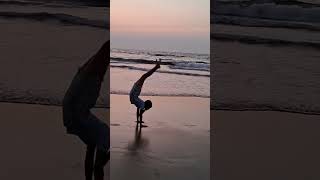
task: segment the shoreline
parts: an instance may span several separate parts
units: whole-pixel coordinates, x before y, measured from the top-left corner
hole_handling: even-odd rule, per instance
[[[33,102],[15,101],[6,101],[0,100],[0,103],[11,104],[17,104],[34,105],[47,106],[58,107],[62,107],[61,103],[49,103]],[[172,95],[174,96],[166,95],[148,95],[144,96],[145,95],[139,97],[155,97],[176,98],[197,98],[204,99],[208,99],[211,97],[193,96],[179,96]],[[93,108],[98,109],[110,109],[110,106],[106,106],[99,104],[98,104]],[[112,94],[111,92],[110,97],[111,95],[122,96],[129,96],[129,94]]]
[[[211,111],[226,112],[275,112],[284,113],[305,115],[312,116],[320,116],[320,112],[302,112],[296,111],[284,110],[278,109],[280,110],[275,109],[271,110],[267,109],[249,109],[251,108],[245,109],[233,109],[235,110],[230,109],[226,109],[220,108],[222,109],[215,108],[217,109],[211,108],[210,109]]]
[[[311,112],[310,113],[306,112],[293,111],[287,110],[279,110],[273,109],[275,110],[263,109],[249,109],[251,108],[245,109],[237,109],[231,110],[233,109],[216,108],[210,107],[210,111],[225,112],[277,112],[293,114],[298,114],[312,116],[320,116],[320,111],[319,113],[315,113]],[[62,105],[60,104],[48,104],[44,103],[22,102],[16,101],[18,102],[10,101],[0,101],[0,104],[14,104],[29,105],[33,105],[58,107],[62,107]],[[140,96],[143,97],[154,97],[179,98],[193,98],[206,99],[210,99],[210,97],[192,96],[179,96],[153,95],[150,95],[146,96]],[[99,106],[95,106],[94,109],[110,109],[110,107],[97,105]],[[126,94],[109,94],[112,95],[126,96]]]

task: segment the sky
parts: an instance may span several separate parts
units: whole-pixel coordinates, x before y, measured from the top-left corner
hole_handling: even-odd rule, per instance
[[[170,51],[196,53],[209,53],[210,41],[210,0],[111,0],[111,5],[110,9],[111,13],[111,48],[136,49],[163,51]]]

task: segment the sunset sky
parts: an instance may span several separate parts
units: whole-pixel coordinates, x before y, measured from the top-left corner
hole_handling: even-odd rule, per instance
[[[139,49],[166,51],[193,52],[198,53],[209,53],[209,35],[210,27],[209,23],[210,17],[210,0],[128,0],[111,0],[111,44],[112,48]]]

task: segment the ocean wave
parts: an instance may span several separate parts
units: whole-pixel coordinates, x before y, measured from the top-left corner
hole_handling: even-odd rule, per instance
[[[173,65],[169,66],[170,69],[175,69],[190,70],[203,71],[210,72],[210,64],[201,62],[193,63],[195,62],[178,62]]]
[[[28,1],[13,1],[15,0],[11,1],[6,1],[0,0],[0,5],[19,5],[23,6],[32,5],[43,5],[46,4],[42,2]]]
[[[210,77],[210,75],[208,74],[201,74],[185,72],[177,72],[161,70],[158,70],[157,73],[173,74],[177,75],[194,76],[206,77]],[[110,65],[110,67],[115,68],[129,69],[133,70],[144,71],[148,71],[151,69],[137,67],[128,65]]]
[[[120,49],[115,48],[111,49],[111,54],[116,58],[122,58],[129,59],[133,57],[138,57],[135,59],[141,59],[148,60],[152,59],[152,60],[156,59],[160,59],[165,60],[163,61],[170,60],[171,62],[180,61],[195,61],[208,62],[209,60],[209,56],[208,54],[190,53],[182,52],[184,53],[178,52],[170,52],[156,51],[142,50],[124,49]]]
[[[169,69],[176,70],[185,70],[198,71],[202,71],[209,72],[210,70],[210,65],[208,62],[200,61],[180,61],[169,59],[162,59],[161,64],[162,65],[167,65]],[[111,58],[111,63],[116,64],[120,63],[123,64],[154,64],[154,61],[143,59],[136,59],[116,58]],[[147,69],[126,65],[114,65],[113,67],[123,68],[146,71]],[[188,73],[190,74],[186,73],[177,72],[176,74],[189,75],[198,75],[200,74]],[[163,73],[174,73],[169,71],[167,71]]]
[[[187,93],[179,93],[175,94],[169,93],[156,93],[144,92],[140,94],[142,95],[140,96],[159,96],[176,97],[197,97],[206,98],[210,98],[210,96],[198,95]],[[129,95],[129,92],[125,91],[113,91],[111,90],[110,94],[123,95]]]
[[[267,27],[278,28],[299,29],[303,29],[313,31],[320,31],[320,24],[309,23],[301,22],[289,21],[277,20],[263,19],[259,18],[245,17],[221,15],[215,15],[212,22],[215,24],[221,24],[234,25],[252,27]]]
[[[242,7],[246,7],[251,6],[256,4],[260,4],[271,3],[278,5],[290,5],[299,6],[304,8],[319,7],[320,7],[320,5],[319,4],[315,4],[310,2],[306,2],[295,0],[249,0],[229,1],[224,1],[218,0],[216,3],[219,5],[225,5],[223,6],[230,5],[237,5]]]
[[[48,92],[46,93],[33,91],[23,90],[25,91],[11,89],[10,91],[6,91],[2,89],[1,92],[0,98],[0,102],[14,103],[35,104],[42,105],[61,106],[62,104],[63,94],[53,94]],[[181,97],[198,97],[209,98],[209,96],[206,96],[190,94],[186,93],[177,94],[157,93],[159,94],[153,93],[143,93],[140,95],[145,96],[160,96]],[[109,102],[109,95],[104,95],[106,96],[99,97],[99,98],[95,107],[102,108],[108,108],[110,107]],[[128,95],[128,92],[122,91],[111,91],[111,94],[124,95]]]
[[[73,7],[77,6],[77,7],[81,6],[85,6],[104,7],[110,7],[110,1],[98,0],[58,0],[52,1],[48,0],[38,1],[32,0],[26,1],[12,0],[0,0],[0,5],[10,5],[27,6],[31,5],[33,6],[37,6],[39,5],[49,7]]]
[[[154,61],[152,61],[144,59],[131,59],[121,58],[117,58],[111,57],[111,62],[121,62],[132,63],[147,64],[154,64]],[[161,65],[174,65],[174,62],[167,61],[163,61],[162,60]]]
[[[67,4],[78,4],[86,6],[104,7],[110,7],[110,0],[55,0],[55,2],[57,2]]]
[[[7,89],[1,89],[0,102],[14,103],[35,104],[42,105],[61,106],[62,104],[63,94],[58,94],[46,92],[41,92],[33,90],[26,90],[10,89],[10,91],[7,87]],[[110,108],[109,107],[109,97],[105,96],[98,99],[96,107]]]
[[[248,103],[244,104],[230,103],[232,104],[218,103],[211,103],[210,109],[212,110],[216,110],[235,111],[275,111],[284,112],[295,113],[311,115],[320,115],[320,109],[313,109],[287,105],[283,106],[282,105],[268,104],[250,104]]]
[[[54,20],[67,25],[76,25],[87,26],[97,28],[109,29],[109,23],[105,21],[99,20],[92,20],[85,18],[75,16],[61,13],[57,13],[39,12],[32,13],[16,12],[0,12],[0,17],[5,18],[17,18],[33,20],[38,21],[50,21]]]
[[[205,66],[209,66],[209,63],[204,61],[198,60],[200,61],[185,61],[187,60],[181,61],[169,59],[161,59],[161,65],[179,65],[183,66],[184,64],[187,65],[189,63],[194,63],[199,64]],[[131,63],[148,64],[154,64],[154,62],[153,60],[141,59],[135,59],[129,58],[131,59],[123,58],[119,58],[111,57],[111,62],[118,62],[123,63],[123,62],[127,63]]]
[[[313,6],[309,8],[302,7],[297,5],[280,5],[273,3],[269,3],[255,4],[248,6],[244,7],[238,4],[237,5],[233,4],[229,5],[217,3],[216,7],[212,10],[213,16],[213,21],[216,14],[217,15],[225,15],[234,16],[247,17],[258,18],[278,20],[292,21],[299,22],[320,23],[320,6]]]
[[[78,4],[86,6],[103,7],[110,7],[110,0],[57,0],[55,1],[69,4]]]
[[[315,48],[317,49],[320,48],[320,43],[315,42],[301,41],[293,41],[277,39],[267,38],[260,37],[256,36],[240,35],[231,34],[221,33],[211,33],[211,39],[213,39],[223,41],[237,41],[242,43],[253,44],[266,44],[276,46],[285,46],[283,45],[290,46],[301,46]]]

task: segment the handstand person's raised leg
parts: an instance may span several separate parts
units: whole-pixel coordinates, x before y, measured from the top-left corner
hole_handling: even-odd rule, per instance
[[[156,61],[156,63],[155,67],[150,70],[146,73],[142,75],[138,81],[135,83],[138,83],[141,87],[141,89],[143,85],[145,80],[153,74],[156,70],[160,68],[160,65],[161,61]]]

